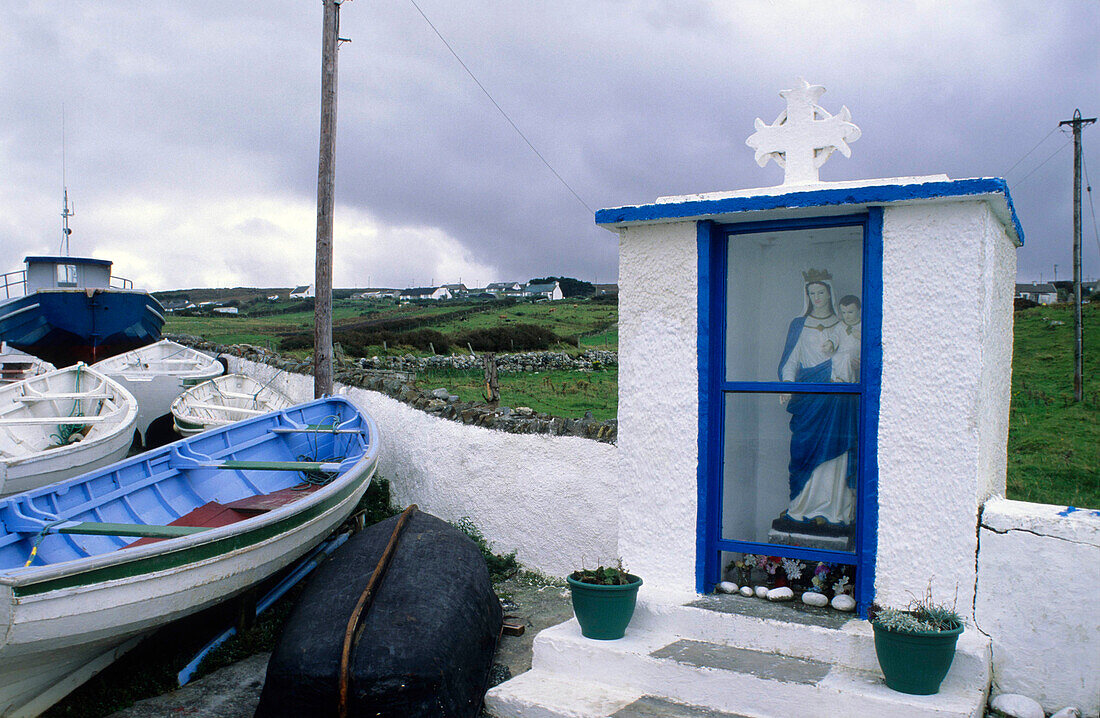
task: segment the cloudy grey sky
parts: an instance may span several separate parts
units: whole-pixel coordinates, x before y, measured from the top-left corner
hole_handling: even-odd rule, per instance
[[[1020,279],[1070,278],[1072,149],[1068,134],[1055,128],[1079,106],[1086,118],[1100,114],[1100,1],[958,0],[952,2],[563,0],[553,3],[416,1],[493,97],[584,202],[559,183],[469,77],[409,0],[357,0],[343,4],[340,63],[335,245],[336,286],[392,286],[463,281],[470,284],[556,274],[614,282],[617,263],[615,235],[594,226],[591,209],[649,202],[658,196],[768,186],[783,180],[775,164],[760,170],[744,141],[758,116],[770,123],[784,107],[777,93],[799,76],[828,88],[820,103],[833,113],[846,104],[863,133],[849,160],[836,154],[821,171],[823,181],[931,174],[1006,177],[1028,240],[1019,253]],[[73,253],[114,259],[116,272],[150,289],[208,286],[284,286],[312,281],[315,222],[322,6],[319,0],[256,1],[4,0],[0,13],[0,271],[17,269],[24,255],[58,251],[62,178],[62,104],[65,112],[67,182],[75,207]],[[1100,278],[1100,253],[1086,194],[1084,210],[1084,275]],[[1084,130],[1086,164],[1100,188],[1100,124]]]

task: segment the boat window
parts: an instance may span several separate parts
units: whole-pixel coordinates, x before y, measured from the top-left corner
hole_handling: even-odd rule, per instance
[[[56,277],[57,285],[61,287],[75,287],[78,285],[77,278],[77,269],[76,265],[68,264],[58,264],[56,267]]]

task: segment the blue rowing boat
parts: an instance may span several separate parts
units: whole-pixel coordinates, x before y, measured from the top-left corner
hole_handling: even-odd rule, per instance
[[[380,447],[375,422],[344,397],[329,397],[218,428],[53,485],[0,499],[0,715],[37,715],[160,626],[236,595],[285,567],[310,550],[351,515],[373,477]]]

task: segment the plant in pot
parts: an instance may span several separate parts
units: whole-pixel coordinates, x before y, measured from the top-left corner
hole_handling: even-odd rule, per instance
[[[566,578],[570,588],[573,608],[583,635],[588,638],[602,640],[613,640],[622,638],[634,611],[638,591],[643,579],[626,572],[620,559],[616,566],[576,570]]]
[[[907,694],[928,695],[937,693],[952,664],[958,638],[964,629],[963,621],[952,606],[933,603],[930,586],[924,598],[912,601],[905,609],[873,607],[869,613],[874,633],[876,654],[888,687]]]

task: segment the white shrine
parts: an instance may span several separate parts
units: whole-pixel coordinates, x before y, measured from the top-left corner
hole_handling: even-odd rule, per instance
[[[952,180],[943,175],[846,182],[820,182],[817,172],[835,150],[846,156],[860,133],[846,108],[832,116],[818,104],[824,88],[803,82],[782,94],[788,107],[771,126],[758,119],[748,143],[761,167],[773,158],[786,170],[782,186],[663,198],[651,203],[600,210],[596,222],[619,235],[619,551],[626,566],[645,580],[628,634],[617,642],[584,639],[573,619],[536,637],[533,669],[490,691],[488,706],[497,716],[982,716],[992,677],[991,638],[976,629],[963,632],[951,671],[937,696],[909,696],[883,685],[865,612],[870,602],[903,606],[928,588],[973,621],[979,515],[987,499],[1004,493],[1010,388],[1015,250],[1024,240],[1005,182],[995,178]],[[856,612],[798,610],[796,606],[712,593],[745,554],[832,567],[851,579],[836,590],[855,598]]]

